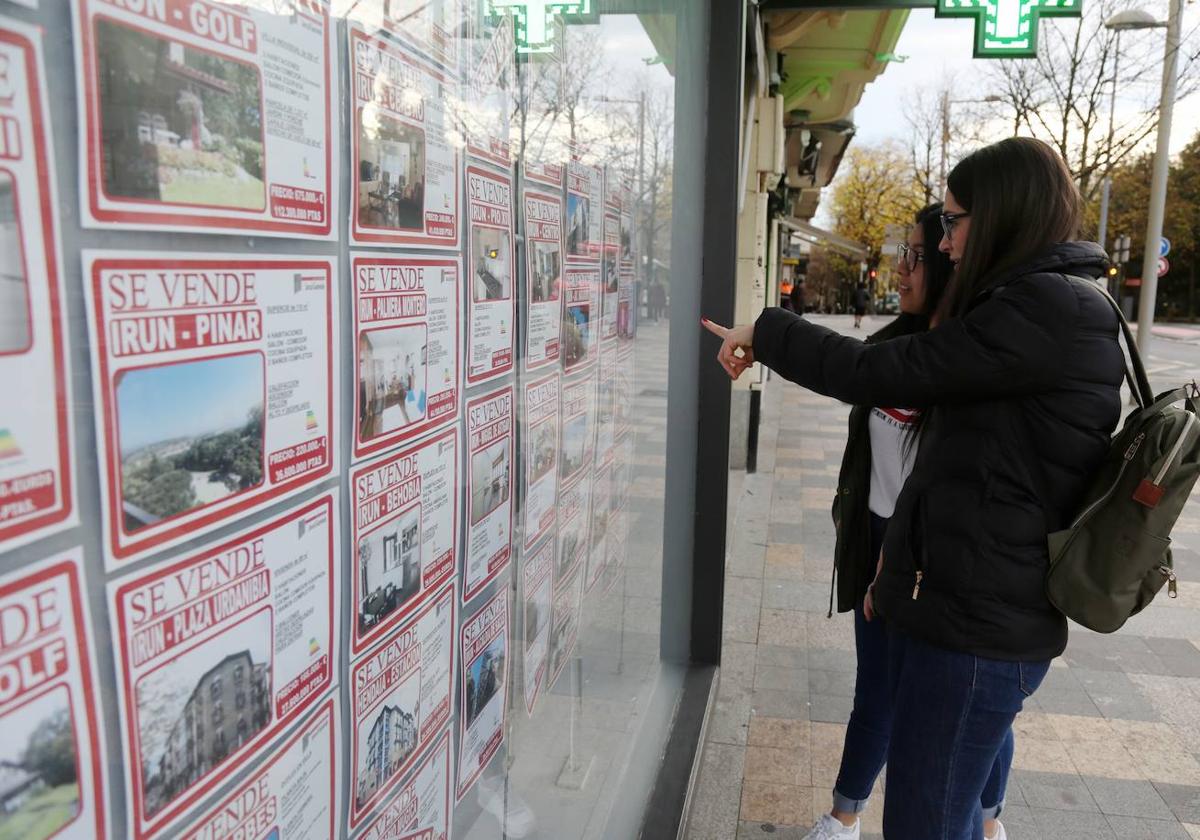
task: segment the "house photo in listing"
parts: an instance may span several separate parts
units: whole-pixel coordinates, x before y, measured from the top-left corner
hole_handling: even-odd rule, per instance
[[[0,730],[6,734],[0,741],[0,840],[47,840],[76,819],[80,812],[79,759],[69,689],[61,685],[0,715]]]
[[[421,588],[422,561],[421,557],[420,504],[387,522],[360,540],[358,547],[360,581],[358,615],[360,633],[364,633],[411,600]]]
[[[473,454],[471,465],[471,507],[472,513],[471,526],[477,524],[509,498],[510,477],[509,458],[509,439],[505,439]]]
[[[559,300],[561,281],[561,249],[558,242],[543,242],[535,241],[531,243],[532,249],[532,270],[530,276],[530,285],[529,298],[531,303],[541,303]]]
[[[19,218],[17,214],[17,199],[13,178],[6,172],[0,169],[0,355],[21,352],[27,349],[31,343],[30,306],[27,271],[25,265]]]
[[[256,67],[100,18],[95,24],[103,190],[109,198],[261,211],[265,205],[262,83]]]
[[[264,412],[264,362],[261,353],[249,353],[117,372],[116,378],[117,434],[120,456],[121,504],[125,531],[133,532],[260,485],[263,480]]]
[[[373,104],[360,109],[358,147],[359,151],[357,212],[359,225],[363,227],[415,231],[424,231],[424,200],[426,169],[426,147],[424,131],[382,114]]]
[[[406,679],[370,714],[360,724],[357,739],[360,751],[356,771],[356,806],[361,808],[400,770],[416,748],[418,743],[417,714],[420,686],[419,676],[413,675]]]
[[[472,226],[471,240],[474,244],[473,288],[473,298],[476,302],[509,299],[512,293],[512,285],[509,235],[507,231],[488,227]]]
[[[589,252],[590,213],[591,215],[590,198],[571,193],[568,197],[567,208],[568,230],[567,239],[567,250],[569,256],[587,256]]]
[[[359,341],[359,433],[362,440],[368,440],[424,420],[427,408],[426,329],[424,325],[410,325],[362,332]]]
[[[503,690],[503,685],[506,641],[503,636],[493,641],[471,664],[466,680],[464,702],[465,725],[469,727],[491,698]]]

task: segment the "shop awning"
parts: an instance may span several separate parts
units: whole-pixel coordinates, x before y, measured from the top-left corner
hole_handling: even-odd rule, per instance
[[[803,220],[793,217],[779,219],[780,224],[792,230],[794,234],[811,243],[833,249],[859,260],[865,260],[868,254],[867,246],[832,232],[815,226]]]

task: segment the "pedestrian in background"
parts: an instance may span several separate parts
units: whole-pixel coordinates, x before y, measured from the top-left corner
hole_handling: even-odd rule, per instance
[[[887,840],[977,840],[984,833],[980,797],[1017,714],[1067,644],[1067,622],[1046,597],[1047,535],[1068,525],[1094,472],[1106,454],[1121,412],[1124,357],[1117,339],[1118,321],[1095,284],[1108,265],[1100,245],[1074,241],[1081,225],[1082,198],[1061,156],[1046,143],[1028,138],[1011,138],[975,151],[951,170],[941,219],[944,236],[939,246],[955,264],[955,274],[929,331],[868,345],[774,308],[765,310],[753,327],[708,327],[724,339],[717,359],[734,379],[756,360],[803,386],[853,404],[901,406],[923,410],[920,446],[886,530],[876,577],[863,607],[887,618],[892,714],[883,825]]]
[[[861,328],[862,317],[866,314],[870,299],[869,293],[866,288],[865,284],[859,282],[855,290],[853,298],[854,324],[855,329]]]

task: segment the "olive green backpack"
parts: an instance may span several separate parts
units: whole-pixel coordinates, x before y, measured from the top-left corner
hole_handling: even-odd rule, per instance
[[[1200,473],[1200,421],[1196,418],[1200,393],[1195,382],[1154,397],[1130,328],[1114,300],[1104,293],[1120,321],[1132,366],[1125,371],[1137,404],[1113,438],[1109,452],[1093,477],[1080,512],[1068,528],[1048,535],[1050,565],[1045,586],[1050,600],[1064,615],[1091,630],[1111,633],[1140,611],[1167,585],[1170,598],[1178,596],[1169,536]]]

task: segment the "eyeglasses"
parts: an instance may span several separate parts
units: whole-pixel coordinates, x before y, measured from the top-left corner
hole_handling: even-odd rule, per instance
[[[955,226],[959,220],[969,217],[970,214],[966,212],[958,213],[946,213],[944,212],[940,214],[940,219],[945,235],[947,239],[952,239]]]
[[[910,272],[916,269],[917,264],[923,262],[925,258],[923,252],[917,250],[913,248],[906,243],[902,243],[898,245],[897,251],[899,260]]]

